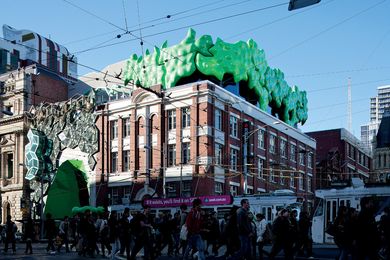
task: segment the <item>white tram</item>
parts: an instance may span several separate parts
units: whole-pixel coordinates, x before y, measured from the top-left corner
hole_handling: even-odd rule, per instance
[[[361,210],[360,203],[360,199],[364,197],[372,197],[376,203],[377,209],[377,221],[383,212],[383,210],[386,206],[390,206],[390,185],[376,186],[368,186],[360,185],[360,186],[340,188],[341,189],[328,189],[316,190],[316,197],[318,201],[316,209],[313,216],[312,233],[313,242],[318,243],[334,243],[333,237],[326,233],[325,232],[327,226],[331,221],[332,223],[337,215],[339,206],[352,207],[359,211]]]

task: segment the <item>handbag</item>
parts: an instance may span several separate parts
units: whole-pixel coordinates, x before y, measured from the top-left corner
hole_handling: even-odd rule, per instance
[[[185,224],[181,227],[180,234],[180,239],[185,241],[186,240],[187,240],[188,231],[186,226]]]

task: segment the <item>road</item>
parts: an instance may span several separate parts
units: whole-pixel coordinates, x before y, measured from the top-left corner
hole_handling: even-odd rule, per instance
[[[88,259],[88,257],[81,257],[74,251],[67,253],[63,250],[62,252],[51,255],[46,252],[46,244],[40,243],[33,243],[33,255],[24,255],[25,244],[21,243],[17,243],[17,250],[16,254],[12,254],[12,250],[8,249],[8,253],[4,253],[3,250],[4,244],[1,244],[1,250],[0,259],[26,259],[24,260],[31,259],[35,260],[48,259],[56,260],[69,259]],[[333,260],[337,256],[338,250],[335,246],[331,245],[313,245],[313,251],[315,259],[322,260]],[[221,256],[224,252],[225,248],[221,248],[219,252],[220,257],[207,257],[207,260],[221,260],[226,259]],[[169,260],[167,259],[179,260],[179,257],[171,257],[164,255],[164,251],[162,256],[157,259],[162,260]],[[101,256],[101,255],[97,255],[95,259],[108,259]],[[275,259],[283,259],[283,255],[281,254]],[[127,258],[118,256],[116,259],[122,260]],[[142,259],[142,252],[140,252],[138,259]],[[269,251],[271,247],[265,247],[265,250]],[[295,259],[307,259],[302,257],[298,257]]]

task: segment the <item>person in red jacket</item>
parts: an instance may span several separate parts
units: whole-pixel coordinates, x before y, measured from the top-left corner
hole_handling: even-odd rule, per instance
[[[189,213],[186,219],[186,224],[188,232],[188,242],[186,250],[185,249],[184,259],[188,259],[189,252],[192,248],[196,248],[198,251],[198,260],[205,260],[205,256],[204,252],[205,250],[205,245],[203,240],[201,236],[201,231],[206,231],[203,227],[203,220],[201,214],[201,200],[198,198],[193,200],[193,207]]]

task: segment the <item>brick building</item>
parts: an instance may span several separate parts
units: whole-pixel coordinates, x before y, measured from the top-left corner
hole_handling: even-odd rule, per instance
[[[29,124],[26,112],[33,106],[40,104],[42,102],[54,102],[66,100],[68,96],[68,83],[55,73],[38,64],[34,64],[29,66],[5,73],[0,75],[0,179],[1,201],[1,223],[5,223],[7,215],[11,215],[13,220],[20,220],[28,215],[30,208],[35,205],[30,205],[28,186],[28,182],[24,179],[26,172],[24,165],[24,154],[25,146],[28,142],[27,135]]]
[[[341,128],[342,129],[334,129],[305,133],[315,139],[317,143],[317,152],[316,167],[317,177],[316,188],[321,189],[333,186],[344,186],[349,185],[353,177],[359,178],[367,182],[369,178],[372,167],[372,158],[362,145],[358,139],[345,129]]]
[[[96,178],[97,205],[111,205],[115,209],[139,202],[146,197],[172,197],[229,194],[237,195],[244,194],[254,194],[281,189],[292,190],[309,201],[313,197],[314,188],[312,184],[317,179],[314,165],[316,144],[314,140],[297,129],[288,125],[234,94],[208,81],[201,81],[164,90],[159,86],[155,86],[148,90],[140,88],[133,91],[132,96],[121,100],[111,101],[99,107],[97,125],[100,131],[100,151],[97,156]]]

